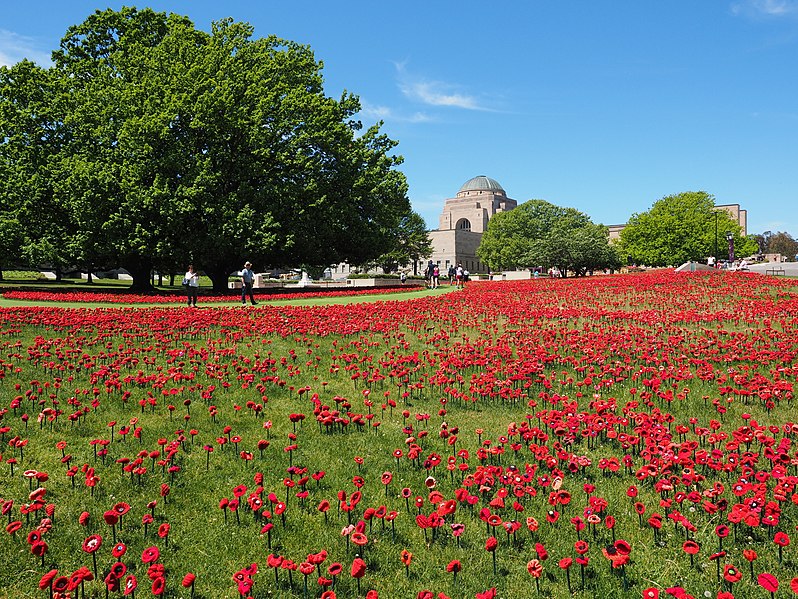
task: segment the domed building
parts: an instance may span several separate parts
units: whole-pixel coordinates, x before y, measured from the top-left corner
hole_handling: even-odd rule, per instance
[[[517,205],[516,200],[507,197],[506,192],[496,180],[481,174],[465,182],[460,188],[455,197],[446,199],[439,221],[439,229],[430,231],[429,235],[434,249],[430,260],[438,265],[443,277],[448,271],[449,267],[460,263],[471,273],[487,273],[487,266],[481,262],[475,254],[490,219],[497,213],[514,209]],[[421,262],[419,271],[423,272],[425,264]]]

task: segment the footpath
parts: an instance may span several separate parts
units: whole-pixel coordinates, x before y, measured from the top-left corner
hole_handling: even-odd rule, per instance
[[[748,271],[761,274],[774,275],[793,277],[798,277],[798,262],[792,261],[794,262],[778,262],[755,264],[749,266]]]

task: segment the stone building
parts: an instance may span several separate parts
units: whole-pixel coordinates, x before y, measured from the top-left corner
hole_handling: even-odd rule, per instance
[[[441,273],[445,274],[451,266],[461,263],[465,269],[472,273],[486,273],[489,267],[480,261],[476,254],[482,235],[486,231],[488,222],[495,214],[513,209],[517,206],[516,200],[507,197],[506,192],[497,181],[481,174],[465,182],[455,196],[445,200],[438,229],[428,232],[433,246],[433,253],[430,260],[439,265]],[[423,272],[426,262],[420,262],[417,266],[419,272]]]

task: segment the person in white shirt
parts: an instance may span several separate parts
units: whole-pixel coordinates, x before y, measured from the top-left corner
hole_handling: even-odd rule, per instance
[[[187,305],[196,307],[199,287],[199,274],[194,269],[193,265],[189,263],[188,270],[184,275],[183,284],[186,288],[187,296]]]

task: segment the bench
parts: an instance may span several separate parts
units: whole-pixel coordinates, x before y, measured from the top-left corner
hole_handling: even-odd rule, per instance
[[[766,272],[767,275],[772,275],[777,276],[775,275],[784,276],[786,271],[782,268],[778,267],[779,268],[775,268],[767,269]]]

